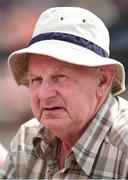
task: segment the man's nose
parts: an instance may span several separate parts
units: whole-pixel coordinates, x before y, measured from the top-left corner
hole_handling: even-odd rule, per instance
[[[55,97],[57,94],[56,88],[55,87],[53,83],[49,81],[45,80],[41,83],[41,85],[39,91],[39,98],[42,100],[44,100]]]

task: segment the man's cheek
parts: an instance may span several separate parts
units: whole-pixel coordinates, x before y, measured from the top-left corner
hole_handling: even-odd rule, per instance
[[[36,102],[32,100],[31,99],[31,104],[32,110],[34,115],[37,116],[39,109],[39,104]]]

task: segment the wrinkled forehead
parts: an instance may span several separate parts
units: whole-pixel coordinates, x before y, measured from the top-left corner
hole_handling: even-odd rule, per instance
[[[50,67],[56,71],[62,71],[69,70],[78,71],[78,70],[82,72],[82,70],[87,70],[85,71],[89,70],[97,68],[98,67],[91,67],[79,65],[74,64],[62,61],[63,60],[56,59],[56,58],[44,55],[30,54],[28,58],[28,69],[30,72],[32,68],[41,67],[39,68],[43,67],[41,68],[46,68],[50,69]]]
[[[53,57],[48,56],[44,55],[33,54],[29,54],[28,59],[28,63],[29,67],[31,65],[37,65],[35,64],[39,65],[38,64],[46,65],[50,65],[54,64],[56,65],[59,64],[57,65],[62,64],[67,64],[68,67],[69,65],[69,64],[59,60]]]
[[[37,71],[38,70],[45,72],[47,71],[60,72],[62,71],[63,72],[67,70],[76,68],[76,66],[72,64],[61,61],[60,61],[57,59],[49,56],[41,55],[35,55],[31,54],[29,57],[28,62],[28,73],[30,73],[35,70]]]

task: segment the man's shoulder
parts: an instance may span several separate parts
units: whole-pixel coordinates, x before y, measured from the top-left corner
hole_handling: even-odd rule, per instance
[[[119,149],[123,151],[128,151],[128,101],[120,97],[117,98],[118,104],[118,113],[115,115],[114,116],[115,119],[114,119],[112,127],[108,135],[110,143]]]
[[[34,118],[32,119],[21,125],[21,126],[18,131],[16,135],[13,139],[11,143],[11,147],[14,148],[17,146],[20,146],[21,147],[27,144],[27,145],[32,146],[33,146],[32,144],[33,138],[38,136],[42,128],[42,126],[38,121],[36,118]]]

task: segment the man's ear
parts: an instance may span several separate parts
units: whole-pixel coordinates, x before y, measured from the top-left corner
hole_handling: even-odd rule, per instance
[[[99,74],[98,77],[97,83],[98,87],[101,87],[104,82],[104,75],[103,74]]]
[[[99,68],[99,72],[97,76],[97,95],[99,96],[103,96],[107,94],[108,94],[108,93],[110,90],[112,85],[113,79],[115,75],[115,69],[114,65],[105,65],[107,66],[103,66]]]

